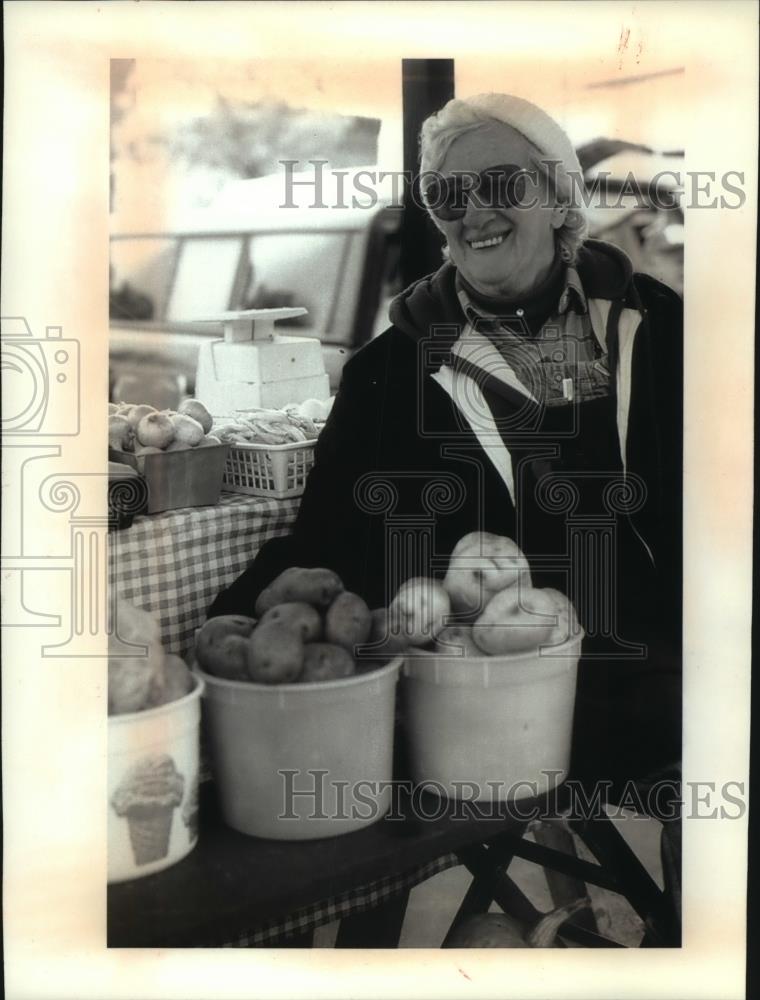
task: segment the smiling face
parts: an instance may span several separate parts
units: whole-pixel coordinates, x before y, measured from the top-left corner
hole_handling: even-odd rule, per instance
[[[534,207],[492,207],[470,198],[464,218],[449,221],[435,220],[447,240],[451,260],[466,281],[483,295],[515,298],[529,294],[547,276],[555,257],[555,233],[564,220],[564,210],[547,197],[546,181],[539,175],[537,179],[528,182],[524,202],[535,203]],[[458,137],[451,145],[440,168],[440,174],[448,175],[463,171],[476,172],[501,164],[513,164],[535,171],[530,158],[539,156],[536,149],[519,133],[506,124],[494,120]]]

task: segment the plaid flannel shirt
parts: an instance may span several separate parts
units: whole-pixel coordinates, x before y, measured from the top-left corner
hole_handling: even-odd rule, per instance
[[[531,333],[519,309],[511,316],[499,316],[476,306],[461,284],[457,283],[457,295],[467,321],[478,332],[487,336],[514,371],[521,384],[538,400],[547,406],[565,405],[572,401],[583,401],[608,396],[610,386],[610,375],[607,356],[594,333],[589,316],[587,300],[577,270],[569,265],[566,269],[565,283],[556,312],[549,317],[537,333]]]

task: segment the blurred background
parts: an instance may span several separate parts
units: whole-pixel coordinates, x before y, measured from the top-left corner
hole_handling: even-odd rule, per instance
[[[483,49],[456,53],[449,59],[402,60],[383,53],[382,37],[362,57],[231,60],[116,59],[111,62],[111,325],[110,354],[112,399],[128,399],[138,385],[145,400],[164,407],[192,389],[199,345],[219,328],[188,321],[226,309],[302,305],[309,312],[288,331],[321,338],[333,391],[346,357],[387,325],[387,303],[405,284],[438,266],[441,248],[434,228],[389,180],[368,184],[379,196],[370,207],[355,186],[360,169],[397,173],[414,166],[414,139],[421,119],[451,96],[498,90],[528,97],[560,121],[576,145],[588,183],[602,173],[614,207],[591,207],[590,234],[621,246],[636,266],[683,292],[683,211],[678,180],[666,175],[653,205],[648,184],[661,171],[683,172],[685,71],[670,47],[657,54],[655,39],[623,26],[611,58],[608,32],[605,58],[593,59],[584,48],[550,36],[553,56],[537,64],[535,36],[521,51],[519,34],[512,34],[510,58]],[[325,161],[323,201],[334,206],[340,182],[347,204],[355,193],[365,207],[315,209],[312,160]],[[312,181],[294,189],[295,208],[282,208],[286,192],[283,160],[297,161],[295,179]],[[618,198],[622,183],[633,175],[637,188]],[[345,171],[341,182],[329,171]]]

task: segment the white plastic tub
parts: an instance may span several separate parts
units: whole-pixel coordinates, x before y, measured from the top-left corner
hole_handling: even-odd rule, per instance
[[[198,841],[198,790],[200,723],[200,702],[204,682],[196,676],[194,689],[182,698],[154,709],[108,717],[108,882],[118,882],[154,873],[168,867],[185,857]]]
[[[218,679],[194,667],[205,682],[204,711],[212,766],[225,822],[248,835],[281,840],[302,840],[336,836],[352,832],[379,820],[391,806],[391,787],[382,785],[392,779],[395,690],[402,661],[399,657],[382,668],[335,681],[270,685]]]
[[[409,657],[404,662],[404,700],[413,781],[450,797],[477,800],[515,800],[541,794],[565,780],[569,766],[578,661],[582,634],[552,649],[508,656],[459,657],[428,654]]]

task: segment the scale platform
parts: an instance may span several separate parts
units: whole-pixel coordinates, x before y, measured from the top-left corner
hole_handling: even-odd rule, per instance
[[[290,307],[222,312],[206,316],[195,316],[185,322],[218,323],[223,325],[224,337],[202,345],[199,352],[195,393],[214,416],[223,416],[254,407],[277,408],[314,398],[324,400],[329,397],[329,379],[324,366],[321,343],[318,339],[276,333],[275,322],[306,315],[307,311],[304,307]]]

